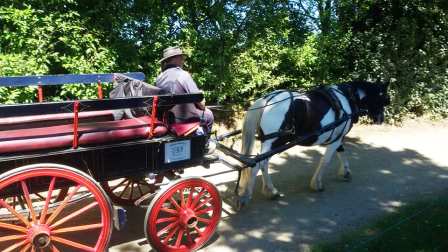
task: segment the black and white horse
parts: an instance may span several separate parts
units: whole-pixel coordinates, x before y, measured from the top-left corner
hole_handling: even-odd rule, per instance
[[[362,81],[356,81],[335,85],[322,87],[303,93],[280,90],[272,92],[254,102],[245,115],[242,134],[242,148],[241,153],[245,155],[254,155],[266,153],[280,146],[296,141],[298,145],[308,146],[315,145],[323,145],[327,147],[325,153],[321,159],[310,182],[311,190],[322,191],[324,187],[321,175],[336,151],[340,162],[339,174],[346,180],[351,180],[351,173],[347,159],[343,156],[343,139],[360,116],[366,115],[378,124],[384,122],[384,107],[390,103],[387,93],[387,84]],[[274,186],[268,171],[269,158],[259,162],[256,166],[242,170],[238,188],[238,208],[248,203],[252,195],[256,177],[260,169],[262,170],[263,186],[263,193],[272,198],[277,198],[281,195]],[[257,139],[261,142],[260,150],[255,151],[254,144]]]

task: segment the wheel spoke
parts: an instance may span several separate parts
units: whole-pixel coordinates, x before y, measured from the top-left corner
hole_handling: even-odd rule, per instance
[[[199,201],[201,197],[205,194],[206,191],[203,187],[202,189],[194,199],[191,205],[190,204],[190,208],[195,208],[196,205]]]
[[[26,239],[27,236],[25,235],[8,235],[10,236],[6,236],[0,237],[0,244],[1,242],[10,241],[22,239]]]
[[[178,233],[175,245],[176,248],[179,248],[181,243],[182,238],[184,233],[184,229],[180,229]]]
[[[198,235],[201,236],[202,236],[202,232],[196,225],[194,228]]]
[[[174,205],[177,210],[181,210],[180,206],[179,205],[175,199],[172,198],[174,197],[170,197],[169,200],[170,201],[172,205]]]
[[[167,245],[169,241],[174,235],[179,228],[177,225],[165,238],[162,242],[162,243]]]
[[[103,226],[102,222],[97,224],[83,225],[66,228],[56,229],[58,230],[52,230],[52,234],[57,234],[75,232],[89,230],[101,228]]]
[[[194,213],[197,213],[195,214],[199,216],[200,215],[208,212],[214,210],[214,208],[212,207],[208,207],[210,208],[206,208],[198,211]]]
[[[169,217],[167,218],[163,218],[157,219],[156,224],[164,223],[166,222],[170,222],[177,221],[178,219],[178,217]]]
[[[118,184],[112,188],[111,189],[112,193],[114,191],[124,183],[129,180],[125,179],[127,178],[124,179]]]
[[[11,213],[19,219],[28,227],[30,226],[30,224],[28,220],[24,218],[25,217],[15,211],[11,206],[4,201],[5,200],[0,199],[0,205],[6,208]],[[0,224],[2,224],[1,221]]]
[[[25,240],[19,243],[17,243],[1,251],[4,252],[8,252],[17,251],[15,250],[27,244],[28,242],[28,240]]]
[[[141,185],[137,183],[137,187],[140,193],[140,196],[143,196],[144,194],[141,188]]]
[[[134,187],[135,183],[133,181],[132,184],[130,188],[130,193],[129,200],[132,200],[133,199]]]
[[[27,228],[24,227],[11,224],[7,224],[7,223],[0,222],[0,228],[2,228],[10,230],[14,230],[19,232],[26,233],[28,232]]]
[[[164,212],[172,214],[177,216],[178,214],[178,212],[176,210],[168,208],[161,208],[160,210]]]
[[[197,205],[194,209],[194,211],[198,210],[202,207],[208,203],[214,198],[211,197],[209,197],[203,201],[201,201],[201,203]]]
[[[61,219],[52,225],[50,226],[52,230],[53,229],[70,220],[82,214],[92,208],[98,205],[98,202],[95,201],[86,206],[85,206],[82,208]]]
[[[36,214],[33,207],[32,202],[30,198],[29,191],[27,186],[25,182],[26,181],[20,181],[21,183],[22,190],[24,194],[25,199],[28,206],[28,208],[31,214],[33,223],[37,223]]]
[[[30,249],[32,245],[30,243],[24,247],[19,251],[21,252],[26,252]],[[34,247],[33,250],[31,251],[34,251]]]
[[[58,248],[53,244],[52,245],[52,249],[51,247],[52,251],[53,252],[60,252]]]
[[[194,242],[191,236],[191,234],[188,228],[186,232],[187,238],[187,240],[190,244],[194,244]]]
[[[131,182],[129,179],[125,187],[119,195],[120,196],[117,196],[121,198],[131,183]]]
[[[178,228],[177,227],[178,222],[174,222],[170,224],[161,229],[158,233],[157,231],[157,236],[160,236],[167,231],[173,228],[174,227]]]
[[[208,224],[212,221],[209,219],[198,217],[197,218],[198,221],[203,223]]]
[[[52,241],[58,242],[65,245],[79,249],[83,250],[84,251],[91,252],[95,252],[95,248],[93,248],[83,244],[69,240],[56,236],[52,236]]]
[[[184,190],[182,189],[179,190],[180,196],[180,205],[181,203],[180,207],[183,209],[185,207],[185,203]]]
[[[194,188],[192,187],[188,189],[190,189],[190,190],[186,204],[186,207],[190,207],[190,206],[192,202],[194,190]]]
[[[41,213],[40,219],[40,223],[44,223],[47,213],[51,198],[53,192],[56,179],[56,177],[53,177],[51,180],[50,184],[48,189],[47,198],[45,202],[44,208]]]
[[[77,193],[81,186],[82,185],[77,185],[73,190],[73,191],[69,193],[69,194],[58,207],[49,218],[46,223],[46,224],[50,225],[52,222],[60,213],[65,207],[68,201]]]

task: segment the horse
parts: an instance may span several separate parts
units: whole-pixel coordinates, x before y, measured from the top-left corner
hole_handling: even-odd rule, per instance
[[[276,90],[255,101],[246,112],[243,123],[241,154],[249,156],[256,154],[267,153],[287,144],[306,146],[320,145],[327,147],[310,181],[311,189],[319,192],[324,190],[322,179],[323,172],[336,152],[340,163],[338,174],[346,181],[351,181],[351,172],[348,161],[343,154],[343,141],[345,136],[361,116],[368,116],[376,125],[384,122],[384,108],[391,102],[387,93],[388,83],[361,81],[353,81],[333,85],[321,86],[306,92],[297,92],[286,90]],[[258,172],[261,168],[263,183],[262,192],[273,200],[284,196],[274,186],[268,171],[269,157],[257,163],[254,167],[249,167],[241,171],[237,187],[237,208],[241,209],[250,201]],[[257,152],[254,147],[256,139],[262,142]]]

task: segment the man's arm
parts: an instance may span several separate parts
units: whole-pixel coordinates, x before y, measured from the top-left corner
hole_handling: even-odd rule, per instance
[[[184,80],[184,84],[183,86],[187,94],[188,93],[202,93],[202,90],[200,90],[195,82],[192,78],[190,74],[186,72],[183,73],[185,73]],[[201,110],[205,110],[205,100],[204,98],[201,102],[195,103],[195,106],[196,108]]]

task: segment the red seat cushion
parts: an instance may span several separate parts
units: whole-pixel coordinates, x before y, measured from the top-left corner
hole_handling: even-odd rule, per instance
[[[177,136],[187,136],[194,132],[199,128],[200,124],[200,122],[198,121],[194,121],[192,122],[186,122],[178,123],[174,123],[170,125],[170,131]]]
[[[62,125],[39,128],[0,131],[0,153],[7,153],[48,149],[68,147],[72,146],[73,140],[73,124]],[[148,138],[150,129],[151,119],[148,115],[137,118],[114,121],[80,123],[78,130],[79,137],[78,142],[79,146],[123,141],[135,139],[141,139]],[[167,129],[161,122],[157,121],[155,125],[154,136],[161,136],[167,133]]]
[[[50,126],[59,125],[69,124],[73,123],[73,113],[60,113],[58,114],[38,115],[14,117],[0,118],[0,130],[10,130],[17,129],[34,128]],[[106,110],[104,111],[98,111],[80,112],[78,115],[80,122],[107,121],[113,121],[114,119],[112,110]]]

